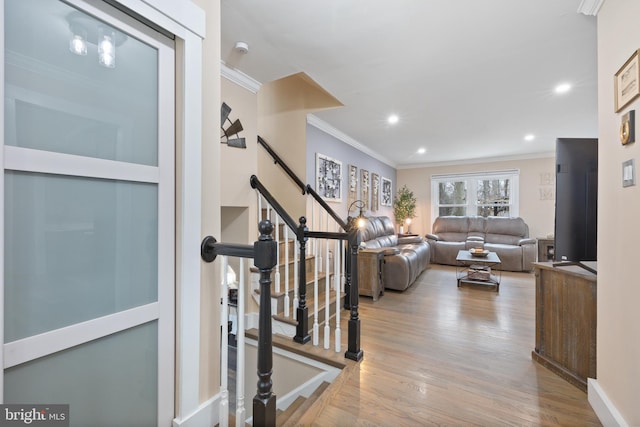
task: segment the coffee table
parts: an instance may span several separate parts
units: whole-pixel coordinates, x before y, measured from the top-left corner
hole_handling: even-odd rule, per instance
[[[495,252],[490,252],[485,256],[474,256],[467,250],[460,250],[457,255],[456,260],[458,264],[456,274],[458,288],[462,284],[470,283],[471,284],[488,285],[495,286],[498,292],[501,279],[501,273],[498,275],[493,274],[491,268],[500,264],[501,260]]]

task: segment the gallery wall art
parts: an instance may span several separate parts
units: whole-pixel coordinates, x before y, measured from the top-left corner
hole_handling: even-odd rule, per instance
[[[329,202],[341,202],[342,183],[342,162],[316,152],[316,192],[324,199]]]
[[[392,182],[389,178],[381,177],[381,206],[392,206],[393,199],[392,192]]]

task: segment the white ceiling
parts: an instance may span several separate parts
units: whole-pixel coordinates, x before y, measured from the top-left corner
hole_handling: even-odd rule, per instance
[[[276,1],[222,0],[222,61],[263,84],[303,70],[345,106],[315,113],[316,117],[376,153],[376,157],[398,168],[453,162],[537,157],[554,152],[556,137],[597,137],[596,18],[577,13],[580,0],[282,0]],[[574,89],[563,95],[554,94],[553,87],[562,82],[570,82]],[[244,55],[234,50],[236,41],[247,41],[250,51]],[[394,126],[386,124],[386,117],[392,113],[399,115],[400,121]],[[524,140],[526,133],[537,137],[531,143]],[[420,147],[427,149],[425,154],[416,154]]]

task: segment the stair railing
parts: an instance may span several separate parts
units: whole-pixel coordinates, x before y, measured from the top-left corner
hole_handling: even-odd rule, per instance
[[[247,245],[220,243],[212,236],[204,237],[201,246],[201,256],[204,261],[211,262],[221,255],[222,308],[221,313],[221,355],[220,378],[221,397],[219,414],[219,426],[228,427],[229,411],[228,382],[228,284],[227,273],[228,257],[240,257],[240,281],[238,285],[238,319],[237,332],[238,342],[236,388],[236,427],[245,426],[244,385],[244,288],[245,290],[243,258],[252,258],[260,273],[260,299],[258,336],[257,385],[257,392],[253,399],[253,424],[263,426],[276,426],[276,397],[272,390],[272,383],[271,379],[273,364],[271,305],[271,275],[276,263],[277,242],[272,238],[273,226],[270,221],[264,220],[259,223],[260,237],[253,245]]]
[[[357,314],[358,304],[357,272],[344,272],[352,265],[357,265],[357,258],[349,263],[347,256],[341,255],[347,250],[350,256],[357,257],[357,251],[351,251],[343,244],[359,237],[360,233],[357,228],[346,224],[330,209],[326,214],[327,225],[330,216],[334,218],[336,231],[310,231],[307,226],[307,219],[301,216],[297,226],[291,217],[260,182],[255,175],[250,178],[251,186],[259,192],[259,211],[262,212],[262,197],[268,205],[267,212],[275,211],[275,215],[281,217],[285,225],[284,230],[290,229],[294,234],[299,245],[298,251],[293,252],[298,255],[299,262],[294,265],[294,272],[297,265],[297,281],[294,293],[294,309],[297,326],[294,341],[303,344],[312,340],[309,334],[307,297],[306,292],[307,274],[305,261],[307,256],[307,243],[311,238],[314,243],[316,261],[322,256],[319,250],[321,246],[320,241],[324,241],[324,273],[327,278],[325,282],[325,314],[324,343],[325,350],[330,347],[330,333],[328,323],[330,312],[329,295],[332,288],[336,295],[336,328],[335,332],[336,352],[341,352],[341,335],[339,317],[342,288],[342,278],[344,278],[345,308],[352,310],[349,322],[348,349],[344,356],[356,360],[361,360],[359,319]],[[314,302],[313,345],[319,345],[318,304],[318,270],[322,267],[322,262],[315,262],[314,275]],[[330,240],[334,240],[334,278],[332,287],[330,277]],[[285,293],[288,293],[287,282],[285,279]],[[347,234],[339,229],[348,229]],[[315,198],[324,201],[316,194]],[[351,327],[355,323],[359,327]]]
[[[279,165],[283,170],[302,191],[312,196],[319,205],[330,215],[331,215],[344,231],[349,234],[349,240],[347,245],[345,258],[341,275],[341,285],[344,289],[345,293],[344,308],[351,311],[349,322],[349,349],[345,355],[347,358],[358,360],[362,357],[362,353],[360,349],[360,322],[358,318],[358,294],[357,269],[350,266],[357,266],[357,246],[353,250],[352,243],[357,239],[361,239],[360,234],[356,227],[351,223],[343,221],[335,212],[313,189],[310,185],[304,185],[298,177],[262,137],[258,136],[258,144],[262,145],[273,159],[275,164]],[[304,258],[300,257],[301,263],[304,262]],[[313,208],[311,211],[313,216]]]

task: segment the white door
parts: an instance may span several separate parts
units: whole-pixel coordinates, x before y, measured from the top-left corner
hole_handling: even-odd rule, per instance
[[[0,158],[5,170],[0,180],[3,253],[2,278],[3,366],[0,391],[3,403],[69,404],[71,426],[170,426],[174,411],[174,41],[99,0],[1,0],[4,27],[3,114],[3,148]]]

